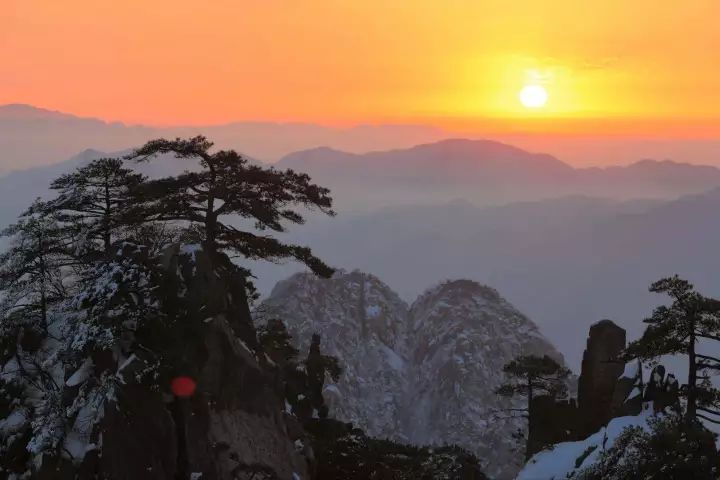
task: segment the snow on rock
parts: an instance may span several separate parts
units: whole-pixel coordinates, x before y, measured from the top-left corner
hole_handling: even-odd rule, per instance
[[[640,427],[650,432],[648,421],[653,415],[653,409],[651,404],[645,404],[641,413],[636,416],[619,417],[612,420],[604,427],[594,434],[581,441],[565,442],[554,445],[552,449],[542,451],[533,456],[518,475],[517,480],[562,480],[570,478],[572,474],[590,466],[598,460],[601,452],[612,447],[619,436],[626,428],[636,426]]]
[[[492,289],[466,280],[443,283],[427,291],[409,307],[385,284],[372,275],[356,271],[339,273],[327,281],[310,274],[297,274],[279,283],[255,312],[258,324],[265,318],[282,318],[304,355],[314,332],[322,334],[321,350],[337,357],[345,370],[335,387],[342,395],[326,389],[333,417],[356,424],[370,435],[417,444],[457,444],[475,453],[487,465],[484,470],[491,478],[512,479],[522,465],[522,455],[512,434],[526,427],[522,419],[497,420],[496,411],[507,407],[507,401],[493,392],[505,379],[502,368],[511,359],[520,354],[547,354],[561,361],[562,357],[540,333],[537,327]]]
[[[310,274],[298,274],[285,281],[278,283],[271,295],[257,310],[258,323],[262,323],[262,317],[267,315],[284,320],[303,357],[307,352],[312,334],[317,332],[322,335],[321,349],[325,353],[338,357],[345,370],[335,388],[343,395],[336,395],[331,391],[328,401],[336,417],[357,424],[374,436],[393,437],[399,430],[400,409],[404,408],[399,393],[404,390],[407,347],[404,328],[407,324],[407,304],[378,279],[360,272],[336,274],[332,279],[324,280]]]
[[[457,280],[443,283],[423,293],[410,307],[411,322],[409,337],[413,339],[413,376],[408,388],[408,400],[419,407],[405,409],[406,417],[404,421],[410,439],[417,444],[457,444],[472,451],[487,464],[484,471],[492,478],[512,478],[522,465],[522,455],[512,434],[527,427],[525,420],[496,414],[506,408],[517,408],[521,406],[495,394],[495,390],[506,380],[502,370],[505,364],[519,355],[549,355],[563,363],[562,357],[540,333],[536,325],[500,296],[497,291],[468,280]]]
[[[625,368],[623,372],[619,378],[625,378],[634,379],[638,377],[640,370],[640,361],[638,360],[634,362],[629,362],[625,364]]]
[[[79,385],[83,383],[91,376],[93,367],[93,363],[91,358],[87,358],[83,363],[78,370],[69,377],[66,382],[66,386],[73,387]]]
[[[27,413],[24,408],[19,408],[14,410],[5,418],[0,421],[0,437],[5,438],[17,432],[27,421]]]

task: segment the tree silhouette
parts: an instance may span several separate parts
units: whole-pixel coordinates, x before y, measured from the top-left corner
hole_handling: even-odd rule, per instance
[[[45,202],[38,202],[30,208],[26,214],[52,215],[63,227],[63,234],[78,241],[79,252],[86,253],[109,252],[112,244],[118,237],[118,232],[130,220],[125,214],[133,202],[132,191],[144,181],[144,177],[123,166],[123,160],[116,158],[102,158],[61,176],[51,183],[51,189],[58,191],[58,195],[55,199]]]
[[[652,316],[644,321],[648,326],[640,339],[629,344],[625,352],[626,359],[638,358],[652,362],[665,355],[686,355],[688,362],[688,379],[682,390],[687,399],[686,412],[686,421],[691,422],[698,417],[714,423],[720,423],[719,418],[711,418],[706,415],[720,416],[720,395],[710,381],[712,374],[720,371],[720,358],[703,353],[697,353],[699,341],[720,341],[720,301],[702,295],[695,291],[692,284],[676,276],[664,278],[652,284],[650,288],[651,292],[667,294],[672,300],[671,305],[657,307],[653,312]]]
[[[200,136],[189,139],[153,140],[133,152],[128,158],[138,161],[145,161],[160,154],[173,154],[177,158],[198,160],[201,170],[194,172],[186,171],[180,175],[146,182],[139,191],[138,206],[134,216],[152,220],[185,222],[211,252],[220,251],[239,254],[247,258],[277,261],[290,257],[304,263],[316,274],[327,277],[334,271],[311,253],[311,249],[284,243],[269,235],[261,235],[262,230],[285,231],[284,222],[303,224],[305,218],[296,211],[296,207],[303,207],[334,216],[329,190],[311,183],[308,175],[250,164],[248,160],[233,150],[211,151],[213,143]],[[248,228],[239,228],[227,222],[229,215],[254,223],[255,234]]]
[[[571,372],[547,355],[541,357],[532,355],[518,357],[506,364],[503,370],[510,380],[496,389],[497,394],[507,397],[522,397],[527,399],[527,407],[518,409],[509,409],[515,411],[526,412],[525,417],[529,418],[532,414],[532,406],[534,398],[541,395],[548,395],[561,398],[567,396],[567,389],[566,380]],[[527,444],[526,449],[526,458],[529,452]]]
[[[13,318],[21,320],[24,325],[34,325],[33,329],[46,327],[48,322],[48,313],[50,306],[65,297],[66,291],[62,276],[61,267],[65,264],[64,247],[59,241],[57,224],[52,218],[31,216],[23,218],[0,233],[1,236],[10,237],[10,247],[0,255],[0,319],[7,324]]]
[[[292,345],[292,338],[287,329],[283,321],[279,319],[270,319],[267,324],[258,328],[258,340],[264,350],[273,362],[283,367],[287,364],[295,361],[299,352],[299,350]]]

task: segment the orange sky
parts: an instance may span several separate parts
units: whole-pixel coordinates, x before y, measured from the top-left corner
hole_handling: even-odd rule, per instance
[[[528,130],[582,133],[672,134],[678,136],[719,137],[720,129],[720,0],[537,0],[52,0],[0,0],[0,103],[22,102],[81,115],[134,123],[161,124],[203,124],[242,120],[305,121],[332,124],[399,122],[430,123],[458,130],[516,131]],[[533,82],[544,84],[551,98],[545,108],[530,112],[517,102],[519,88]]]

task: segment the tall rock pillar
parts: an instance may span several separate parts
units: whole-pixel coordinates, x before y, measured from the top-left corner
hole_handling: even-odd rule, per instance
[[[583,421],[582,430],[584,434],[588,435],[596,431],[607,423],[612,417],[613,396],[617,384],[618,378],[624,371],[624,362],[619,358],[626,344],[626,331],[610,320],[603,320],[591,326],[587,343],[583,356],[581,373],[578,386],[578,405]]]

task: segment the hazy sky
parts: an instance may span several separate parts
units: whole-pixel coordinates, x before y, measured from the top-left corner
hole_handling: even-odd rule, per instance
[[[78,114],[133,123],[160,124],[201,124],[243,120],[293,120],[333,124],[397,122],[424,122],[461,130],[547,130],[565,133],[614,133],[717,137],[720,123],[720,9],[719,0],[613,0],[591,1],[565,0],[151,0],[2,0],[0,11],[0,103],[21,102]],[[545,108],[530,110],[519,104],[518,91],[527,84],[541,84],[550,96]]]

